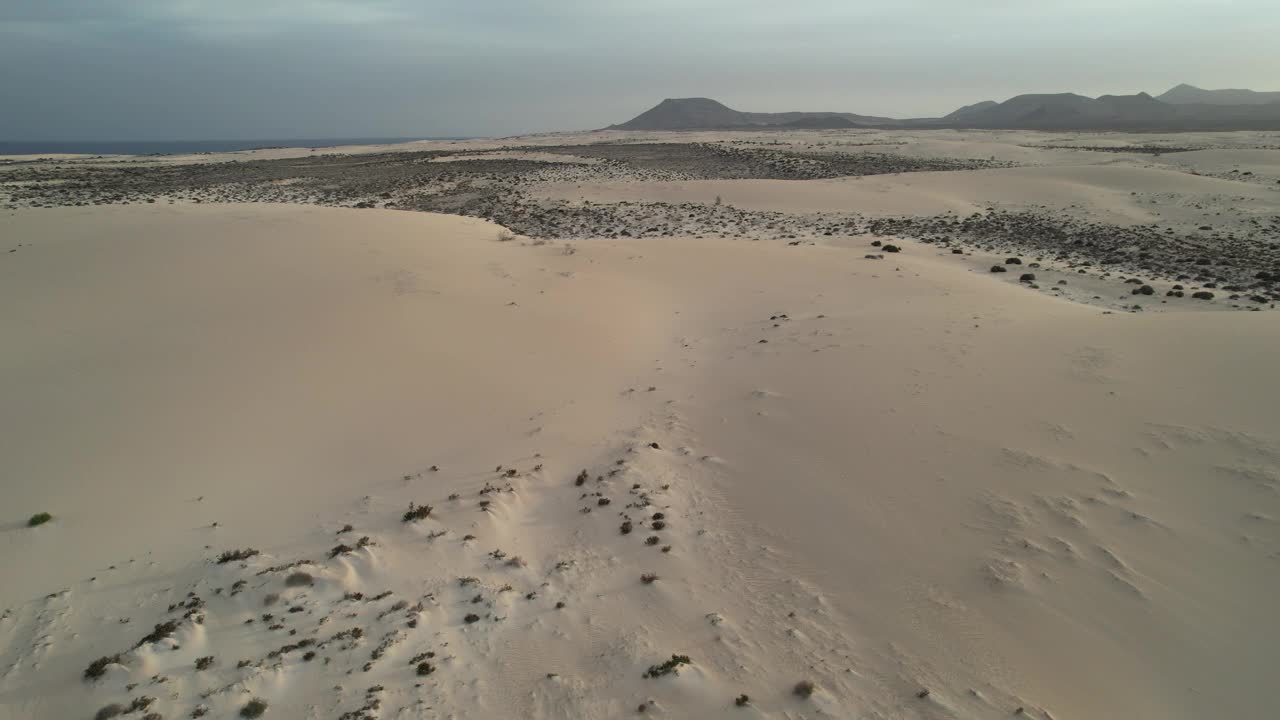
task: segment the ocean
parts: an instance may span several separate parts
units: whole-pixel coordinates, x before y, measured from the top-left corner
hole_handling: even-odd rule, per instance
[[[117,154],[140,155],[158,155],[224,152],[279,147],[332,147],[337,146],[400,143],[416,140],[443,140],[466,139],[441,137],[411,138],[332,138],[233,140],[143,141],[10,141],[0,140],[0,155],[82,154],[95,155]]]

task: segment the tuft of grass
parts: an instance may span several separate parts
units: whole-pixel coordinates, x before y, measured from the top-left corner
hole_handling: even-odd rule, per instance
[[[202,671],[207,669],[213,665],[215,660],[213,656],[207,656],[196,659],[195,666],[198,671]]]
[[[241,708],[239,715],[244,718],[258,718],[265,714],[268,707],[268,702],[259,698],[254,698]]]
[[[46,523],[52,520],[52,515],[46,511],[32,515],[27,522],[28,527],[35,527]]]
[[[802,698],[808,698],[815,692],[816,688],[815,684],[808,680],[803,680],[796,683],[793,689],[793,694]]]
[[[509,242],[515,239],[516,235],[509,230],[504,229],[498,233],[497,240],[500,242]]]
[[[651,584],[657,580],[658,576],[654,573],[645,573],[641,575],[641,579],[642,583],[647,584]]]

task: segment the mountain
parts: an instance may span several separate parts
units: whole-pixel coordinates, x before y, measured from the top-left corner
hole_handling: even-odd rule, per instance
[[[649,110],[624,123],[608,128],[623,130],[670,130],[754,128],[786,125],[790,123],[803,123],[792,127],[811,127],[838,128],[896,124],[900,122],[891,118],[858,115],[851,113],[811,112],[758,113],[737,111],[709,98],[666,99]]]
[[[970,105],[964,106],[943,117],[942,120],[959,120],[994,107],[1000,103],[990,100],[988,100]]]
[[[1106,95],[1094,98],[1072,93],[1020,95],[1001,102],[985,101],[962,107],[940,118],[899,119],[834,112],[797,112],[763,113],[737,111],[709,98],[667,99],[633,119],[607,129],[659,131],[664,130],[761,129],[934,128],[1015,129],[1065,131],[1135,131],[1162,132],[1177,131],[1280,130],[1280,93],[1260,93],[1244,90],[1202,90],[1182,84],[1157,98],[1143,92],[1133,95]],[[1208,96],[1216,101],[1184,101]],[[1249,102],[1228,102],[1243,98]],[[1172,94],[1175,102],[1164,100]],[[1277,95],[1277,101],[1264,100]]]
[[[665,99],[656,106],[625,123],[611,127],[615,129],[640,130],[667,130],[701,128],[739,127],[747,124],[743,114],[709,98],[686,98],[684,99]]]
[[[1186,84],[1180,84],[1156,98],[1160,101],[1171,104],[1247,105],[1256,105],[1280,102],[1280,92],[1261,92],[1245,89],[1227,89],[1207,90]]]
[[[782,127],[796,129],[842,129],[864,127],[866,126],[855,122],[845,117],[834,115],[829,116],[809,116],[778,125]]]
[[[1133,95],[1109,95],[1093,98],[1069,93],[1021,95],[986,108],[943,119],[942,124],[960,127],[1000,129],[1159,131],[1280,129],[1280,104],[1222,105],[1166,103],[1145,93]]]

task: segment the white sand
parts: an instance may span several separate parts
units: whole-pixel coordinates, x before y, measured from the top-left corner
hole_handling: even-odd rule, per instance
[[[5,351],[0,357],[0,508],[0,718],[90,718],[102,706],[148,696],[162,717],[232,717],[253,696],[269,702],[267,717],[333,717],[363,708],[367,717],[627,717],[645,705],[654,717],[992,718],[1159,718],[1270,717],[1280,630],[1268,601],[1280,592],[1280,423],[1274,379],[1280,348],[1274,313],[1112,314],[990,279],[917,244],[883,262],[862,260],[863,238],[810,246],[690,238],[564,243],[497,242],[499,227],[469,219],[379,210],[184,205],[13,211],[1,219],[0,305]],[[644,670],[678,652],[692,659],[677,675],[645,679]],[[132,646],[165,619],[181,620],[170,638]],[[122,652],[96,682],[81,678],[91,660]],[[221,551],[259,548],[245,563],[211,564]],[[330,559],[329,548],[364,536],[374,544]],[[410,502],[434,505],[430,518],[401,523]],[[964,206],[982,194],[961,186],[940,201]],[[191,619],[178,607],[192,591],[203,605]],[[315,584],[289,588],[286,575],[307,571]],[[802,678],[818,686],[808,700],[791,694]],[[30,530],[24,520],[42,510],[55,520]],[[436,668],[420,678],[411,659]]]

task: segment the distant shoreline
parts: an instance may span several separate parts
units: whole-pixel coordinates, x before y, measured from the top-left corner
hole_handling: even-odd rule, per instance
[[[467,137],[430,137],[368,138],[316,138],[225,140],[127,141],[0,141],[0,155],[40,155],[63,154],[98,155],[163,155],[230,152],[274,148],[299,147],[331,147],[352,145],[393,144],[425,140],[463,140]]]

